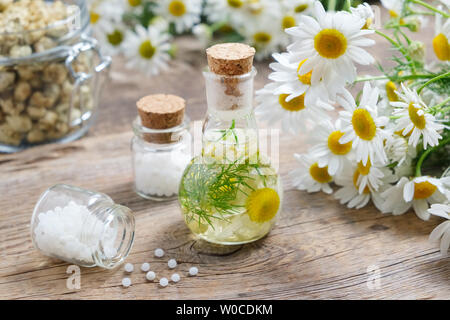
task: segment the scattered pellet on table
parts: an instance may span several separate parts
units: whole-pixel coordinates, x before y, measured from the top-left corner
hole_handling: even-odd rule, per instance
[[[148,272],[147,272],[146,276],[147,280],[152,281],[156,278],[156,276],[155,272],[151,271],[150,271]]]
[[[163,277],[164,278],[161,278],[159,283],[162,287],[166,287],[167,286],[169,282],[167,278]]]
[[[125,263],[124,270],[129,273],[130,273],[134,271],[134,267],[133,264],[129,263],[127,263],[126,265]]]
[[[154,253],[155,255],[155,256],[160,258],[164,256],[164,250],[159,248],[157,249],[156,249]]]
[[[196,267],[191,267],[189,270],[189,275],[192,276],[196,276],[198,273],[198,268]]]
[[[175,273],[171,276],[171,280],[174,282],[179,282],[180,280],[180,275],[176,273]]]
[[[168,266],[170,269],[174,269],[177,265],[177,263],[175,259],[170,259],[168,262]]]
[[[122,281],[122,286],[125,287],[129,287],[131,284],[131,279],[127,277],[125,278],[123,278]]]
[[[146,272],[150,270],[150,264],[148,263],[143,263],[141,266],[141,271]]]

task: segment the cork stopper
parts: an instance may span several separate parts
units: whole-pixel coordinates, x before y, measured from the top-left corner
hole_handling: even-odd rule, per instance
[[[209,68],[214,73],[219,75],[232,76],[242,75],[251,71],[253,63],[253,59],[255,54],[255,49],[245,44],[237,43],[225,43],[221,44],[217,44],[211,47],[206,50]]]
[[[156,94],[154,95],[149,95],[142,98],[136,103],[142,126],[151,129],[167,129],[181,125],[184,119],[185,106],[186,104],[184,99],[174,95]],[[147,133],[144,135],[144,139],[149,142],[156,143],[168,143],[173,141],[172,133],[168,132],[166,133]]]

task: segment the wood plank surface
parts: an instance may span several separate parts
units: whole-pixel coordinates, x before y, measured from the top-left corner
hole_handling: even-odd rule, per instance
[[[307,137],[303,135],[295,137],[285,134],[281,136],[280,172],[285,184],[283,212],[275,227],[267,237],[252,244],[229,247],[213,246],[194,238],[184,224],[177,201],[157,203],[142,199],[133,192],[130,145],[132,120],[136,115],[134,102],[142,95],[160,92],[179,94],[188,100],[188,113],[193,120],[203,118],[206,104],[201,69],[205,63],[205,58],[192,38],[178,39],[179,52],[178,59],[168,73],[150,80],[135,72],[124,69],[122,59],[116,59],[112,74],[113,81],[104,90],[98,122],[83,139],[67,144],[55,144],[36,147],[17,154],[0,156],[0,299],[276,299],[341,299],[345,298],[396,299],[449,299],[450,269],[449,258],[442,258],[435,243],[429,243],[427,237],[439,221],[434,218],[427,222],[420,221],[412,211],[402,216],[382,215],[372,205],[360,210],[352,210],[341,205],[332,197],[322,193],[310,194],[292,188],[287,173],[296,166],[291,153],[307,151],[308,145]],[[32,210],[40,194],[48,187],[57,183],[66,183],[106,193],[118,203],[128,206],[136,213],[136,237],[134,247],[127,261],[135,264],[135,271],[131,276],[134,285],[127,289],[122,288],[123,268],[108,271],[98,268],[81,268],[81,290],[70,290],[66,286],[68,264],[42,255],[33,248],[29,230]],[[147,281],[138,266],[147,261],[159,277],[169,277],[173,272],[166,267],[168,258],[175,258],[179,264],[176,270],[182,277],[181,281],[164,288]],[[266,62],[258,64],[257,88],[262,87],[269,71]],[[382,41],[377,46],[370,51],[382,62],[390,52]],[[378,267],[381,277],[379,289],[370,286],[370,267]],[[163,247],[167,254],[161,259],[153,257],[153,249]],[[433,30],[430,26],[420,37],[429,45]],[[187,271],[193,264],[200,269],[197,277],[187,277]],[[360,69],[364,72],[374,72],[373,68]]]

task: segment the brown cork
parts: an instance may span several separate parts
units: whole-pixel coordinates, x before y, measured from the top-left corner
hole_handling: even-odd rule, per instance
[[[144,127],[151,129],[168,129],[180,125],[184,119],[185,106],[186,104],[184,99],[174,95],[157,94],[153,95],[149,95],[142,98],[136,103],[141,122]],[[172,142],[173,138],[171,133],[147,133],[143,138],[147,141],[155,143],[167,143]]]
[[[245,44],[237,43],[225,43],[221,44],[218,44],[211,47],[206,50],[209,68],[214,73],[219,75],[232,76],[242,75],[251,71],[253,64],[253,60],[255,53],[255,49]]]

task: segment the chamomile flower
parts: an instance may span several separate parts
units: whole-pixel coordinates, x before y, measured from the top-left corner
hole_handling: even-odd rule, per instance
[[[343,91],[343,84],[336,81],[334,81],[336,75],[332,74],[333,81],[326,83],[322,80],[312,86],[311,79],[312,71],[302,75],[299,74],[299,70],[306,60],[298,62],[291,62],[292,58],[292,53],[280,53],[272,54],[276,62],[270,64],[270,68],[274,71],[269,75],[269,79],[277,83],[278,86],[275,90],[275,94],[288,94],[287,101],[303,95],[307,105],[313,105],[319,100],[326,102],[329,99],[334,99],[337,93]]]
[[[396,91],[401,101],[390,103],[396,108],[393,114],[400,117],[400,118],[396,120],[396,131],[401,131],[404,136],[409,136],[409,144],[416,147],[421,137],[423,140],[423,145],[426,150],[428,145],[435,146],[438,144],[438,140],[442,138],[438,131],[445,127],[441,124],[437,123],[434,116],[426,112],[427,108],[425,104],[416,92],[410,89],[402,83],[402,92]]]
[[[126,33],[127,27],[121,23],[116,23],[108,28],[109,32],[98,32],[95,37],[100,41],[101,47],[105,54],[110,55],[116,55],[122,52],[122,45],[125,39],[125,35]]]
[[[362,28],[362,29],[366,29],[370,28],[370,27],[373,22],[374,17],[374,13],[371,7],[368,3],[362,3],[364,4],[360,4],[355,8],[351,7],[350,9],[352,14],[365,21],[365,23]]]
[[[403,163],[410,164],[417,154],[416,148],[408,144],[408,139],[402,135],[397,133],[392,133],[392,135],[389,135],[385,142],[385,150],[390,163],[397,163],[397,166],[401,166]]]
[[[242,18],[246,0],[209,0],[205,2],[204,13],[206,16],[208,21],[212,23],[229,21],[234,24],[240,26],[244,25],[244,20],[240,18]]]
[[[328,173],[333,176],[341,174],[347,162],[352,149],[352,141],[342,145],[339,141],[344,134],[340,129],[340,123],[338,120],[335,125],[330,121],[322,121],[315,127],[312,139],[315,141],[314,145],[310,150],[311,155],[318,160],[318,164],[320,168],[327,167],[328,169]]]
[[[428,209],[429,213],[448,219],[436,227],[431,233],[429,237],[430,241],[436,242],[440,240],[440,251],[443,256],[447,255],[450,245],[450,205],[446,204],[433,204],[429,210]]]
[[[288,101],[288,94],[275,94],[278,85],[275,83],[269,83],[264,88],[257,91],[256,94],[256,104],[257,102],[256,114],[263,120],[265,120],[272,124],[281,120],[283,130],[296,134],[301,130],[305,128],[307,121],[310,120],[314,122],[318,122],[328,117],[324,106],[320,106],[313,103],[307,105],[304,94]]]
[[[181,33],[190,29],[196,24],[200,22],[200,18],[202,6],[202,0],[160,0],[157,7],[155,8],[155,12],[166,19],[168,22],[174,23],[176,32]]]
[[[305,190],[309,192],[315,192],[322,191],[330,195],[333,191],[329,184],[332,182],[333,178],[328,172],[328,168],[326,167],[320,168],[317,161],[309,155],[294,154],[295,159],[300,163],[300,167],[291,172],[292,178],[293,186],[300,190]]]
[[[283,42],[283,38],[282,37],[283,33],[281,29],[277,24],[277,20],[272,18],[267,17],[260,19],[254,20],[250,20],[246,25],[241,31],[245,38],[247,43],[256,49],[255,59],[259,60],[263,59],[269,56],[274,52],[278,51]]]
[[[171,46],[169,42],[170,36],[166,33],[157,28],[150,26],[147,29],[139,25],[135,28],[135,32],[128,30],[126,34],[123,46],[126,50],[123,50],[125,55],[128,59],[127,67],[133,68],[137,70],[142,70],[148,75],[157,75],[160,71],[167,68],[170,57],[168,52]]]
[[[313,13],[313,10],[314,0],[282,0],[281,3],[283,9],[297,20],[299,19],[301,15],[309,15]]]
[[[382,127],[386,125],[388,121],[387,117],[378,116],[377,111],[377,104],[379,93],[378,87],[372,88],[367,81],[364,86],[362,96],[358,107],[353,97],[348,91],[343,91],[342,95],[337,97],[337,102],[344,107],[344,111],[339,112],[340,118],[342,122],[342,131],[345,134],[340,138],[339,142],[343,144],[352,141],[356,156],[356,161],[361,161],[363,165],[367,165],[369,158],[374,161],[384,164],[388,161],[383,146],[383,141],[386,135],[385,131]]]
[[[391,17],[391,18],[395,18],[401,15],[402,13],[403,8],[405,0],[381,0],[381,4],[388,10]]]
[[[353,82],[356,78],[356,68],[354,63],[365,65],[371,64],[374,60],[372,56],[360,47],[372,46],[375,42],[373,40],[363,37],[374,32],[373,30],[361,30],[365,23],[365,21],[348,12],[326,12],[320,2],[316,1],[314,4],[315,19],[308,16],[303,16],[298,27],[288,29],[285,31],[295,39],[294,43],[288,46],[288,50],[293,53],[293,61],[302,61],[308,59],[300,68],[298,73],[302,75],[312,71],[311,78],[311,83],[314,85],[321,81],[329,82],[329,79],[333,72],[338,75],[337,81],[342,82]]]
[[[393,175],[390,169],[376,162],[373,164],[371,164],[370,157],[365,166],[362,161],[358,162],[356,169],[357,175],[357,179],[356,183],[358,186],[358,191],[362,194],[367,186],[371,190],[378,191],[381,186],[387,183],[397,182],[397,178]]]
[[[360,186],[358,182],[360,174],[358,168],[347,166],[344,170],[342,174],[336,177],[335,182],[338,186],[342,186],[339,190],[335,192],[334,197],[339,200],[341,204],[346,204],[348,208],[352,208],[359,209],[367,205],[371,199],[374,204],[381,212],[385,212],[383,205],[383,200],[379,192],[372,190],[369,186],[365,186],[360,193]],[[380,191],[385,189],[387,184],[384,184],[380,187]]]
[[[90,22],[93,27],[95,31],[102,33],[110,33],[114,31],[114,27],[115,23],[120,23],[123,15],[125,11],[124,3],[120,0],[102,0],[98,1],[93,1],[90,5],[89,9],[90,15]]]
[[[429,204],[440,203],[447,201],[446,190],[444,184],[447,183],[450,178],[443,178],[439,179],[426,176],[422,176],[410,180],[403,176],[397,183],[397,184],[387,189],[382,195],[385,200],[385,207],[389,213],[390,211],[395,215],[399,215],[404,213],[412,207],[419,218],[423,220],[428,220],[430,216],[429,210]]]
[[[444,61],[450,61],[450,19],[446,19],[446,23],[443,23],[441,15],[436,15],[435,36],[432,41],[434,52],[438,59]]]

